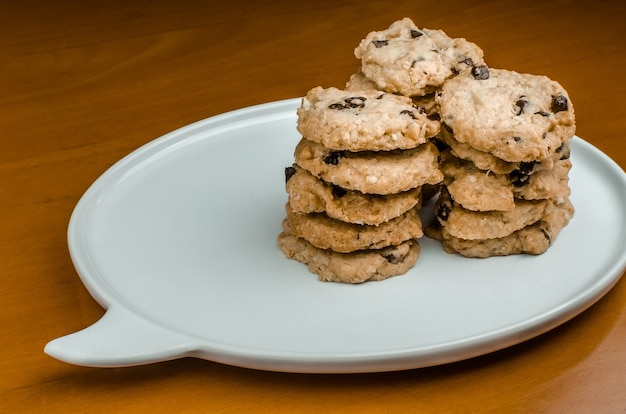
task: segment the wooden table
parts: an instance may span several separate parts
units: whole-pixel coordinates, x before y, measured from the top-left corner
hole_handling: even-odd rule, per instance
[[[451,36],[468,38],[482,47],[490,66],[548,75],[566,87],[575,105],[578,125],[577,133],[614,159],[622,168],[626,168],[626,85],[623,70],[626,65],[624,7],[621,1],[466,2],[443,0],[434,3],[411,0],[342,2],[246,1],[74,1],[42,2],[27,0],[0,3],[0,205],[1,349],[0,411],[7,412],[265,412],[477,412],[624,413],[626,409],[626,285],[623,280],[592,308],[553,331],[514,347],[470,360],[439,367],[388,373],[344,375],[287,374],[249,370],[196,359],[184,359],[137,367],[104,369],[73,366],[48,357],[42,349],[49,340],[84,328],[97,320],[104,312],[83,287],[67,254],[66,231],[71,211],[84,191],[106,169],[127,153],[163,134],[197,120],[249,105],[301,96],[313,86],[342,86],[358,65],[352,50],[369,31],[381,29],[407,15],[422,27],[443,29]]]

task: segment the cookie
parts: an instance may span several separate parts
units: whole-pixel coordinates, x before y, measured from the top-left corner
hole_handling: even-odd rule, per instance
[[[377,85],[371,80],[367,78],[360,68],[357,72],[350,76],[348,81],[345,86],[347,91],[354,91],[375,90],[379,90]]]
[[[407,96],[422,96],[436,91],[445,81],[459,73],[470,70],[473,66],[484,66],[483,52],[478,46],[462,38],[450,38],[442,30],[419,29],[411,19],[405,18],[391,24],[386,30],[370,32],[354,50],[355,57],[361,61],[361,70],[365,76],[376,84],[378,89]]]
[[[445,177],[443,182],[453,200],[467,210],[478,211],[509,211],[515,208],[513,185],[507,175],[497,174],[481,170],[475,167],[473,163],[454,157],[449,150],[442,152],[440,168]]]
[[[347,190],[335,185],[323,181],[315,177],[307,171],[295,164],[286,169],[286,189],[289,196],[289,205],[293,211],[301,213],[323,213],[332,218],[350,223],[372,225],[377,225],[399,216],[411,209],[421,204],[421,187],[400,193],[385,196],[372,194],[366,194],[355,191]]]
[[[558,83],[545,76],[524,74],[502,69],[485,68],[480,74],[475,71],[466,71],[447,81],[436,97],[442,122],[450,129],[456,140],[508,162],[535,162],[551,157],[561,146],[565,140],[573,136],[575,131],[575,118],[572,104],[564,88]]]
[[[544,253],[556,239],[562,228],[568,224],[574,213],[574,208],[567,198],[562,204],[552,204],[546,209],[547,213],[537,222],[501,238],[487,239],[467,240],[453,236],[446,231],[436,219],[425,230],[425,234],[429,237],[439,240],[445,251],[452,254],[457,253],[465,257],[484,258],[495,256],[502,256],[518,254],[532,254],[536,255]]]
[[[324,214],[306,214],[294,212],[287,203],[286,209],[287,213],[286,220],[294,236],[305,239],[317,248],[328,249],[341,253],[349,253],[357,250],[376,249],[399,244],[410,239],[416,239],[423,236],[422,225],[417,208],[410,210],[398,217],[376,226],[349,223],[330,218]]]
[[[288,226],[278,237],[278,245],[286,257],[306,264],[310,272],[317,274],[320,281],[325,281],[355,284],[370,281],[379,281],[395,276],[404,274],[415,264],[420,253],[420,246],[416,240],[409,240],[396,246],[390,246],[377,250],[368,250],[349,253],[339,253],[317,248],[305,240],[291,234]]]
[[[570,138],[565,139],[559,148],[549,157],[540,161],[522,162],[508,162],[486,152],[475,149],[471,145],[457,141],[452,134],[450,129],[447,125],[443,125],[439,133],[436,137],[439,146],[449,147],[452,154],[459,158],[470,161],[478,168],[485,171],[490,171],[499,174],[508,174],[514,171],[521,171],[530,174],[536,171],[552,169],[555,161],[566,159],[570,158]]]
[[[373,90],[359,91],[358,92],[342,90],[332,87],[328,88],[316,87],[308,92],[297,111],[298,118],[297,129],[306,138],[333,150],[362,151],[384,151],[398,149],[410,149],[424,143],[439,132],[439,122],[428,118],[424,109],[416,107],[410,98]]]
[[[438,159],[439,153],[435,145],[429,142],[410,150],[382,151],[369,151],[355,152],[330,150],[321,144],[302,138],[296,147],[294,155],[296,164],[307,170],[320,179],[348,190],[353,190],[369,194],[394,194],[410,190],[426,184],[437,184],[442,181],[443,175],[438,168]]]
[[[431,117],[433,119],[439,119],[437,104],[436,106],[435,93],[431,93],[423,96],[412,96],[411,98],[415,106],[423,109],[427,116]],[[352,75],[346,85],[346,89],[350,91],[378,90],[377,85],[371,80],[366,77],[360,69],[356,73]]]
[[[558,201],[568,197],[570,193],[568,173],[572,165],[569,159],[554,161],[552,169],[542,169],[529,173],[522,170],[516,170],[508,174],[496,174],[490,171],[484,171],[475,167],[473,163],[454,157],[449,150],[442,151],[440,168],[445,177],[443,182],[454,201],[466,209],[474,211],[509,211],[514,208],[516,199],[533,200],[548,200]]]
[[[435,215],[444,230],[449,234],[455,237],[468,240],[501,238],[538,221],[544,216],[547,206],[552,202],[548,200],[534,201],[519,201],[515,203],[515,208],[508,211],[494,211],[478,212],[465,209],[453,200],[444,186],[435,205]]]
[[[539,170],[528,176],[511,173],[513,185],[513,193],[515,198],[527,200],[538,200],[547,199],[552,200],[558,203],[569,197],[571,190],[569,186],[569,172],[573,163],[568,159],[555,161],[553,169],[547,170]]]

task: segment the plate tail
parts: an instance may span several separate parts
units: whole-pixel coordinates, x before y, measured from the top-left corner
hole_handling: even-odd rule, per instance
[[[196,347],[192,339],[187,336],[172,331],[137,315],[128,310],[118,306],[109,308],[100,320],[85,329],[50,341],[44,348],[44,352],[56,359],[76,365],[96,367],[119,367],[139,365],[175,359],[192,355]]]

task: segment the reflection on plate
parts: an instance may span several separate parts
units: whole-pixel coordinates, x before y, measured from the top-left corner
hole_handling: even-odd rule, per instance
[[[422,253],[415,267],[406,274],[384,281],[353,285],[320,282],[300,263],[285,259],[276,244],[286,203],[283,169],[292,162],[294,146],[300,138],[295,128],[298,98],[247,108],[200,121],[161,137],[130,154],[104,173],[85,193],[72,215],[68,233],[70,253],[81,279],[97,301],[108,310],[102,319],[84,330],[49,342],[45,351],[56,358],[83,366],[127,366],[192,356],[238,366],[277,371],[335,373],[384,371],[424,367],[470,358],[515,344],[550,330],[580,313],[602,297],[619,279],[626,265],[626,175],[614,162],[581,138],[573,138],[571,184],[576,214],[546,254],[473,259],[446,254],[435,241],[421,238]]]

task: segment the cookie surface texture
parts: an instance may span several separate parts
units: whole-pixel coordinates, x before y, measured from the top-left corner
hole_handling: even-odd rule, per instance
[[[316,248],[305,240],[294,236],[287,227],[278,237],[278,245],[287,258],[296,260],[307,265],[309,271],[318,275],[318,280],[325,281],[355,284],[370,281],[378,281],[404,274],[415,264],[420,253],[420,246],[416,240],[410,240],[395,246],[391,246],[378,250],[369,250],[350,253],[340,253]]]
[[[376,249],[399,244],[410,239],[416,239],[423,236],[422,224],[417,209],[413,209],[389,221],[376,226],[352,224],[333,219],[323,214],[306,214],[294,212],[287,204],[286,208],[287,214],[285,219],[289,226],[293,235],[306,240],[316,247],[342,253],[347,253],[359,250]]]
[[[442,153],[442,162],[440,167],[445,177],[443,182],[454,201],[460,204],[463,208],[474,211],[509,211],[515,208],[513,185],[507,176],[484,171],[475,167],[473,163],[454,157],[449,150]]]
[[[551,157],[561,146],[565,140],[571,138],[575,131],[575,120],[573,107],[567,93],[561,85],[545,76],[522,74],[509,70],[489,68],[487,72],[478,78],[470,71],[462,73],[446,82],[436,99],[440,110],[441,120],[452,132],[456,140],[508,162],[523,162],[538,161]]]
[[[438,167],[438,160],[439,152],[435,146],[429,142],[410,150],[398,151],[370,151],[354,152],[330,150],[322,145],[303,138],[297,145],[294,153],[296,163],[317,177],[343,188],[369,194],[394,194],[410,190],[426,184],[437,184],[443,180],[443,175]]]
[[[439,240],[445,251],[451,254],[456,253],[466,257],[481,258],[519,254],[530,254],[537,255],[546,252],[556,239],[560,232],[570,221],[574,213],[574,209],[569,199],[558,205],[552,203],[546,210],[546,214],[537,222],[501,238],[469,240],[456,237],[448,233],[436,220],[425,228],[425,234],[429,237]]]
[[[361,151],[384,151],[398,149],[410,149],[424,143],[439,132],[439,122],[428,118],[424,109],[416,107],[410,98],[373,90],[361,91],[352,91],[342,90],[332,87],[328,88],[316,87],[308,92],[297,111],[298,119],[297,129],[305,138],[321,144],[327,148],[336,150]]]
[[[378,89],[407,96],[422,96],[435,91],[448,79],[463,71],[469,70],[475,65],[483,65],[483,52],[478,46],[462,38],[452,39],[441,30],[419,29],[411,19],[405,18],[393,23],[385,30],[370,32],[354,50],[355,57],[361,61],[361,70],[365,76],[376,84]]]
[[[446,189],[444,187],[435,205],[435,214],[441,226],[446,232],[455,237],[468,240],[501,238],[538,221],[545,215],[547,205],[551,202],[547,200],[537,201],[517,201],[513,210],[505,211],[491,211],[483,212],[466,210],[457,203],[453,201]]]
[[[421,204],[421,187],[400,193],[385,196],[373,194],[366,194],[355,191],[350,191],[323,181],[315,177],[309,172],[294,164],[286,185],[286,189],[289,196],[289,204],[293,211],[303,213],[326,213],[329,217],[346,222],[358,224],[377,225],[390,220]]]

